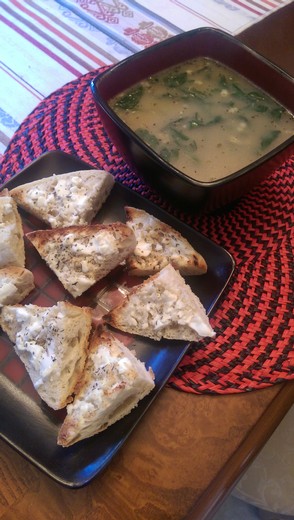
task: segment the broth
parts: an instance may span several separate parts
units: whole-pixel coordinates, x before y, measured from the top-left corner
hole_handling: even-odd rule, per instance
[[[121,119],[154,150],[164,159],[186,175],[202,182],[210,182],[228,175],[246,166],[264,155],[289,138],[294,134],[294,116],[264,92],[238,73],[213,60],[206,58],[196,58],[182,63],[153,75],[112,99],[109,104]]]

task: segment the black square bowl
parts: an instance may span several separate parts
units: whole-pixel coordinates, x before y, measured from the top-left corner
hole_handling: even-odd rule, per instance
[[[110,138],[129,166],[148,184],[165,198],[171,200],[173,204],[184,207],[194,212],[212,211],[234,201],[246,193],[282,164],[294,152],[294,135],[257,160],[237,171],[221,179],[210,182],[203,182],[192,179],[165,161],[149,146],[125,124],[110,106],[109,101],[114,97],[149,76],[187,60],[198,57],[210,58],[234,70],[263,90],[292,113],[294,112],[294,85],[293,78],[263,57],[232,36],[223,31],[211,28],[200,28],[180,34],[135,54],[120,62],[95,78],[91,83],[91,88],[101,120]]]

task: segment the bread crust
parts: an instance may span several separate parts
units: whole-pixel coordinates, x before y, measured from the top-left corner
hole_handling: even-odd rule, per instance
[[[63,227],[71,225],[86,225],[91,223],[94,217],[100,209],[109,195],[114,185],[114,177],[109,173],[103,170],[90,169],[70,172],[49,177],[21,185],[11,190],[11,194],[19,206],[46,223],[52,228]]]
[[[73,391],[82,374],[84,368],[92,324],[91,322],[92,314],[90,308],[75,306],[68,302],[59,302],[51,307],[40,307],[32,304],[3,306],[0,318],[0,325],[14,345],[15,352],[24,364],[37,391],[42,399],[54,410],[64,408],[71,400]]]
[[[26,236],[36,248],[41,256],[59,279],[67,291],[71,293],[73,297],[79,296],[95,283],[104,277],[122,262],[134,250],[136,243],[135,236],[131,229],[121,222],[107,224],[94,224],[87,226],[72,226],[64,228],[41,230],[30,232]]]
[[[6,188],[0,195],[0,268],[12,265],[23,267],[25,266],[25,255],[23,231],[21,218],[18,212],[17,205],[14,200],[10,195]]]
[[[97,329],[93,335],[90,342],[88,357],[82,377],[76,388],[73,402],[67,406],[67,415],[59,431],[57,444],[67,447],[81,440],[92,436],[104,430],[131,412],[141,399],[151,392],[154,387],[154,375],[152,369],[147,370],[142,362],[137,359],[135,355],[116,338],[106,330]]]
[[[8,266],[0,269],[0,307],[7,305],[11,305],[19,303],[33,290],[35,286],[33,273],[27,269],[23,267],[13,266]]]
[[[127,220],[127,224],[134,232],[136,237],[137,243],[135,250],[127,259],[127,267],[130,275],[141,276],[148,276],[158,272],[169,263],[183,275],[201,275],[207,273],[207,265],[203,256],[192,247],[188,240],[184,238],[180,232],[143,210],[137,208],[126,206],[125,209]]]
[[[170,263],[158,273],[151,276],[142,283],[134,287],[124,301],[103,318],[108,324],[118,329],[129,333],[149,337],[155,340],[168,339],[177,339],[191,341],[197,341],[204,337],[214,337],[214,332],[210,324],[204,308],[198,297],[194,294],[181,275]]]

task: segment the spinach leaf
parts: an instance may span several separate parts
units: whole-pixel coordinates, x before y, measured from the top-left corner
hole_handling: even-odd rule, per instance
[[[257,112],[258,112],[262,113],[268,111],[268,106],[265,105],[261,103],[253,103],[252,105],[252,109],[256,111]]]
[[[150,147],[155,148],[159,146],[159,141],[157,137],[146,129],[142,128],[139,128],[135,130],[135,133],[150,146]]]
[[[219,123],[223,121],[223,117],[219,115],[217,115],[210,120],[206,122],[204,122],[203,118],[200,118],[197,113],[196,113],[193,119],[189,121],[189,124],[190,128],[195,128],[199,127],[210,126]]]
[[[218,82],[221,88],[227,88],[228,86],[228,82],[226,76],[224,74],[220,74],[219,76],[219,80]]]
[[[266,99],[264,95],[260,92],[256,91],[252,91],[247,94],[248,98],[252,100],[254,102],[259,102],[266,101]]]
[[[210,64],[206,64],[204,65],[200,68],[197,70],[197,74],[200,74],[204,72],[204,73],[209,72],[209,73],[211,72],[211,68]]]
[[[247,104],[247,108],[249,107],[256,112],[263,113],[269,110],[270,99],[262,93],[255,91],[246,92],[241,89],[235,82],[232,86],[232,95],[237,98],[243,101]]]
[[[232,90],[232,95],[237,98],[245,100],[247,100],[247,96],[245,92],[237,85],[239,84],[233,83],[231,84]]]
[[[190,141],[188,145],[189,150],[192,151],[196,151],[197,149],[197,144],[195,140],[190,140]]]
[[[205,126],[209,126],[219,123],[223,121],[223,117],[219,115],[216,115],[215,117],[208,121],[205,125]]]
[[[250,124],[250,120],[245,116],[242,114],[237,114],[236,117],[236,119],[247,124],[248,125]]]
[[[189,140],[189,137],[187,136],[182,132],[176,128],[171,126],[170,127],[170,131],[175,141],[178,142],[179,140],[181,141],[185,141]]]
[[[116,101],[115,106],[125,110],[135,108],[139,102],[143,94],[144,89],[142,85],[139,85],[139,86],[135,88],[130,90]]]
[[[166,85],[173,88],[177,87],[183,84],[187,81],[187,74],[188,73],[184,72],[179,73],[173,72],[163,78],[163,80]]]
[[[187,89],[181,88],[179,94],[181,95],[182,99],[190,99],[198,101],[202,103],[207,99],[208,95],[208,94],[194,88],[191,88]]]
[[[247,103],[248,103],[253,107],[258,104],[265,99],[264,98],[264,97],[257,92],[254,91],[247,93],[241,89],[237,83],[234,83],[230,86],[232,86],[232,95],[237,98],[242,100]]]
[[[193,119],[189,121],[189,127],[192,128],[196,128],[200,126],[204,126],[203,118],[200,118],[198,114],[199,113],[195,113],[194,117]]]
[[[272,143],[278,136],[281,132],[278,130],[271,130],[263,136],[262,140],[261,138],[260,146],[262,150],[266,148],[272,144]]]
[[[284,107],[277,107],[272,109],[271,108],[270,114],[273,120],[277,121],[281,119],[282,115],[285,111]]]
[[[177,148],[169,148],[165,147],[161,149],[160,149],[158,153],[164,160],[168,162],[172,162],[173,159],[178,157],[179,153],[179,149]]]
[[[186,88],[179,86],[178,90],[174,91],[171,90],[163,94],[162,95],[163,99],[167,97],[176,100],[190,100],[202,103],[204,103],[208,96],[207,93],[205,93],[199,90],[191,88]]]

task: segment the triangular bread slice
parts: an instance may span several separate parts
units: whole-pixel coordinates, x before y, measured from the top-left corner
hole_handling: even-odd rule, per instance
[[[184,278],[169,264],[158,273],[151,276],[142,283],[132,288],[130,293],[122,303],[104,317],[105,321],[116,328],[129,333],[145,336],[157,340],[163,338],[196,341],[203,337],[214,337],[214,332],[210,324],[204,308],[198,297],[192,291],[190,286],[186,284]]]
[[[151,392],[154,387],[154,375],[152,369],[147,370],[144,365],[122,342],[107,331],[100,332],[96,331],[91,339],[88,356],[83,375],[76,389],[74,401],[67,406],[67,415],[61,427],[58,437],[58,444],[66,447],[81,440],[92,436],[102,431],[131,412],[141,399]]]
[[[46,223],[53,228],[74,225],[85,225],[91,223],[94,217],[101,207],[110,193],[114,183],[114,177],[109,173],[103,170],[98,170],[92,169],[71,172],[52,176],[18,186],[10,191],[17,204],[30,213]]]
[[[27,269],[23,267],[13,266],[8,266],[0,269],[0,308],[4,305],[11,305],[19,303],[33,290],[35,286],[33,273]]]
[[[121,222],[107,224],[94,224],[87,226],[73,226],[65,228],[42,230],[30,232],[26,236],[36,248],[41,256],[56,275],[67,291],[71,293],[73,297],[79,296],[121,263],[134,249],[136,242],[135,237],[131,229]]]
[[[0,196],[0,268],[11,265],[15,265],[23,268],[25,264],[25,254],[23,232],[22,224],[17,205],[14,200],[9,194],[8,190],[4,190]]]
[[[71,400],[71,396],[84,368],[89,341],[89,336],[91,329],[91,309],[78,307],[66,302],[59,302],[51,307],[42,307],[31,304],[25,305],[6,306],[2,308],[0,323],[3,329],[14,344],[15,351],[24,364],[37,391],[42,399],[53,409],[63,408]]]
[[[207,269],[207,265],[204,259],[180,233],[169,225],[143,210],[127,206],[125,209],[127,220],[127,225],[132,229],[136,236],[137,244],[133,254],[130,255],[127,260],[127,266],[129,274],[139,276],[148,276],[154,274],[170,263],[183,275],[200,275],[206,273]]]

